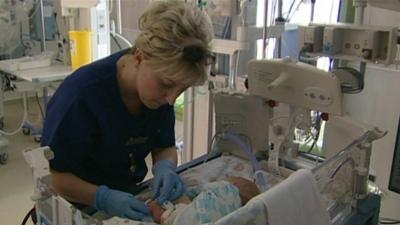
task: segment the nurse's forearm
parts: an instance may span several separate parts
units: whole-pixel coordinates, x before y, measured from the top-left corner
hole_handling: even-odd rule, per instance
[[[177,164],[177,151],[175,146],[173,146],[173,147],[161,149],[156,149],[152,151],[152,159],[153,165],[157,162],[164,159],[168,159]]]
[[[74,175],[70,173],[66,173],[60,172],[53,170],[51,170],[53,187],[56,193],[60,195],[66,199],[74,202],[93,206],[95,201],[97,186],[85,181]]]

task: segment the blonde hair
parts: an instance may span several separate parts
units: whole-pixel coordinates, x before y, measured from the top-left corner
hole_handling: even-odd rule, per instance
[[[139,28],[141,32],[135,42],[135,47],[143,52],[145,61],[151,68],[165,77],[177,82],[186,84],[190,86],[202,84],[206,81],[208,76],[207,59],[211,50],[210,44],[212,40],[213,34],[211,23],[208,16],[203,12],[181,1],[159,1],[153,2],[150,6],[139,19]]]

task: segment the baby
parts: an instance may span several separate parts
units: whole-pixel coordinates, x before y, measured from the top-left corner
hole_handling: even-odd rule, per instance
[[[197,196],[191,200],[187,195],[183,195],[172,203],[168,203],[161,206],[155,201],[150,201],[148,205],[153,216],[153,220],[164,225],[179,225],[188,224],[188,220],[192,224],[202,224],[215,221],[228,214],[234,211],[246,203],[252,198],[260,193],[256,185],[252,182],[246,179],[239,177],[230,177],[225,180],[212,182],[207,184],[196,193],[193,193]]]

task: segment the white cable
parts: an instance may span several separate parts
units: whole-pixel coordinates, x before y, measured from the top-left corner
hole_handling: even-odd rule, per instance
[[[109,0],[109,14],[111,15],[112,14],[113,6],[113,0]]]
[[[330,11],[329,16],[329,23],[335,22],[337,21],[332,21],[332,18],[334,7],[335,9],[334,5],[334,1],[331,1]]]
[[[296,0],[292,0],[292,2],[288,5],[290,5],[287,12],[283,13],[285,16],[283,16],[285,19],[285,21],[289,22],[288,20],[291,12],[292,12],[294,4],[296,3]]]
[[[120,34],[116,32],[111,32],[112,35],[119,38],[123,41],[126,42],[124,43],[130,47],[134,46],[133,45],[132,43],[123,36]]]
[[[29,16],[27,11],[25,7],[24,8],[23,6],[24,10],[23,9],[24,13],[26,13],[27,17],[26,19],[22,19],[19,21],[27,21],[33,19],[34,17],[37,13],[39,11],[38,2],[34,3],[33,2],[32,8],[28,11],[33,10],[34,10],[32,14]],[[21,3],[16,3],[19,4]]]
[[[298,127],[300,124],[305,123],[307,124],[307,121],[304,121],[304,119],[299,119],[301,120],[297,121],[296,120],[298,116],[299,112],[301,112],[301,110],[296,108],[290,117],[288,121],[289,122],[288,129],[284,138],[288,141],[291,141],[291,136],[295,134],[290,133],[293,131],[294,133],[294,128]],[[309,130],[306,132],[310,134],[312,132]]]
[[[247,11],[245,10],[247,7],[249,0],[242,0],[240,4],[240,14],[238,15],[240,19],[242,27],[243,26],[245,26],[245,19],[247,16]]]
[[[275,23],[274,19],[275,17],[277,2],[277,0],[273,0],[272,2],[268,1],[268,3],[271,3],[271,7],[268,7],[268,10],[269,8],[271,13],[270,16],[269,23],[265,25],[266,29],[268,29],[268,27],[274,25]],[[267,53],[269,53],[271,49],[270,48],[270,38],[267,37],[265,41],[265,46],[263,46],[263,51],[265,51],[264,55],[266,59],[268,57]],[[264,16],[267,17],[269,12],[265,12],[268,14]],[[271,42],[273,41],[272,39]],[[267,2],[266,3],[267,5]]]
[[[299,110],[300,109],[295,109],[290,116],[288,121],[289,123],[288,128],[289,128],[287,132],[286,136],[289,135],[290,131],[291,129],[292,131],[292,128],[296,126],[293,126],[295,121],[295,119]]]
[[[300,0],[298,4],[290,17],[288,17],[288,21],[292,21],[291,20],[295,13],[296,12],[298,11],[300,6],[303,2],[304,1]]]
[[[395,59],[396,70],[400,69],[398,67],[400,63],[400,45],[397,45],[397,53]]]
[[[275,0],[271,3],[273,3],[271,10],[272,10],[271,12],[270,25],[274,25],[275,23],[275,18],[277,11],[277,7],[278,3],[276,2],[279,0]]]
[[[207,154],[208,154],[203,161],[203,164],[207,162],[208,161],[209,161],[210,156],[212,156],[215,152],[216,154],[219,149],[214,148],[216,143],[217,143],[222,136],[222,132],[218,132],[212,137],[211,142],[209,146],[207,146],[208,148]]]
[[[29,111],[30,111],[29,107],[29,103],[27,100],[27,111],[26,109],[27,113],[26,120],[25,120],[28,124],[32,124],[32,125],[41,123],[42,119],[43,119],[40,111],[40,107],[41,107],[38,102],[38,109],[37,113],[30,114]],[[31,116],[29,115],[37,115],[37,120],[34,122],[30,121],[29,117]]]
[[[22,128],[26,120],[27,116],[27,107],[26,92],[25,92],[22,94],[23,98],[23,117],[22,121],[20,125],[16,130],[11,132],[7,132],[3,130],[0,130],[0,134],[6,135],[9,136],[17,134]]]
[[[121,34],[122,34],[122,13],[121,4],[122,4],[121,0],[116,0],[116,8],[117,24],[117,32]]]
[[[239,61],[239,59],[241,51],[239,49],[237,52],[236,58],[236,62],[235,69],[236,76],[235,76],[237,80],[238,75]]]

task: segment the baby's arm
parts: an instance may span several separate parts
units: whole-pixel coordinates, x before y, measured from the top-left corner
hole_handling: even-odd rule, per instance
[[[151,200],[148,204],[148,206],[153,216],[153,220],[158,223],[162,222],[161,221],[161,217],[165,210],[165,209],[160,206],[157,201],[153,200]],[[192,201],[185,195],[183,195],[177,199],[172,202],[175,204],[180,204],[178,203],[184,204],[188,204]]]
[[[162,214],[165,210],[154,200],[152,200],[147,204],[152,215],[153,219],[156,223],[160,223]]]
[[[191,201],[188,196],[184,194],[185,195],[183,195],[177,199],[173,201],[174,204],[178,204],[180,203],[185,204],[189,204]]]

